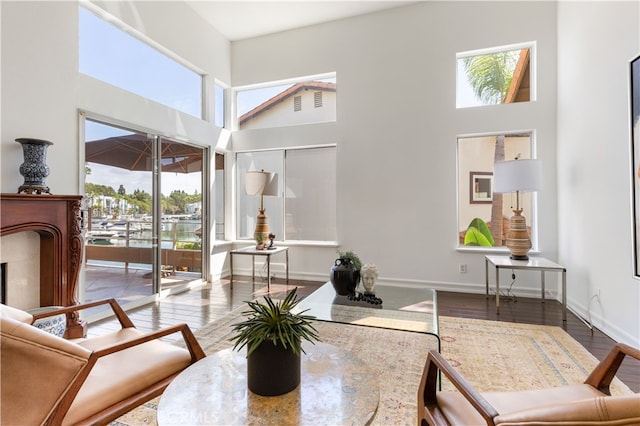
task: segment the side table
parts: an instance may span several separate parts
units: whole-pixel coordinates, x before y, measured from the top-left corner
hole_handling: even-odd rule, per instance
[[[369,424],[377,411],[380,395],[377,378],[366,364],[349,352],[331,345],[319,342],[314,345],[303,342],[304,350],[301,367],[301,383],[296,389],[283,395],[268,397],[258,395],[248,390],[247,381],[246,351],[234,351],[229,348],[207,356],[179,374],[163,393],[158,406],[157,415],[158,424],[162,426],[171,425],[301,425],[311,424],[318,425],[362,425]]]
[[[545,298],[545,271],[561,272],[562,276],[562,300],[563,312],[562,317],[563,321],[567,321],[566,314],[566,268],[547,259],[540,257],[530,257],[527,261],[519,260],[513,260],[507,255],[487,255],[485,258],[485,273],[486,295],[489,298],[489,264],[495,265],[496,285],[496,313],[499,314],[500,297],[499,284],[499,269],[537,270],[541,271],[541,291],[542,301],[544,304]]]
[[[230,284],[233,289],[233,279],[234,275],[233,268],[233,261],[234,255],[252,255],[252,279],[255,283],[255,256],[262,256],[266,257],[267,271],[267,283],[268,291],[270,291],[271,278],[270,267],[271,256],[276,254],[283,253],[285,254],[285,259],[286,281],[288,284],[289,280],[289,264],[288,247],[282,246],[277,246],[270,249],[258,250],[255,247],[251,246],[240,249],[232,250],[230,252]]]

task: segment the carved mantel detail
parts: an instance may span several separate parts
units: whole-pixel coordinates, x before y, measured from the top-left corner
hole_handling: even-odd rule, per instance
[[[69,306],[78,304],[76,293],[84,246],[81,222],[81,195],[64,195],[0,194],[0,236],[25,231],[34,231],[40,235],[40,306]],[[82,337],[86,330],[86,324],[80,320],[78,313],[74,312],[67,317],[68,327],[64,337]]]

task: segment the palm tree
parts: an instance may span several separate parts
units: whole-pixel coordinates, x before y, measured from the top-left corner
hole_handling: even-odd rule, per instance
[[[497,104],[504,101],[513,77],[515,67],[518,61],[519,51],[508,51],[462,58],[468,81],[477,97],[485,104]],[[503,237],[503,198],[502,194],[493,193],[491,213],[491,233],[496,245],[502,245]],[[497,135],[496,139],[494,157],[494,163],[505,159],[505,149],[504,145],[505,135]]]

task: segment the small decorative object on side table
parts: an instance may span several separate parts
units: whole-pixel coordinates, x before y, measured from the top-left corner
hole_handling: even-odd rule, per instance
[[[273,233],[269,233],[268,236],[268,237],[270,241],[269,246],[267,246],[267,249],[274,249],[273,244],[274,244],[274,240],[276,237],[277,236]]]
[[[256,239],[256,250],[264,250],[265,246],[264,239],[264,235],[260,233],[256,233],[255,237]]]
[[[265,304],[255,301],[247,303],[251,310],[242,313],[248,317],[245,321],[235,324],[233,330],[238,333],[231,340],[236,342],[234,348],[239,350],[247,345],[247,376],[248,388],[254,393],[265,396],[273,396],[280,395],[290,392],[300,384],[300,380],[302,343],[302,339],[312,342],[319,340],[317,331],[311,322],[316,317],[304,314],[305,311],[294,313],[292,311],[298,303],[296,295],[297,286],[288,293],[283,301],[274,302],[269,296],[264,296]]]

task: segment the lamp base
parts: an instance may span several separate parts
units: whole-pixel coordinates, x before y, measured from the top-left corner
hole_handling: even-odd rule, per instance
[[[526,224],[525,218],[521,214],[523,209],[513,210],[514,214],[510,219],[509,225],[509,229],[506,240],[506,245],[511,253],[511,259],[516,260],[528,260],[527,254],[532,246]]]
[[[256,240],[257,246],[264,246],[269,239],[269,227],[267,217],[264,213],[265,209],[261,209],[256,219],[256,227],[254,233],[254,239]]]

